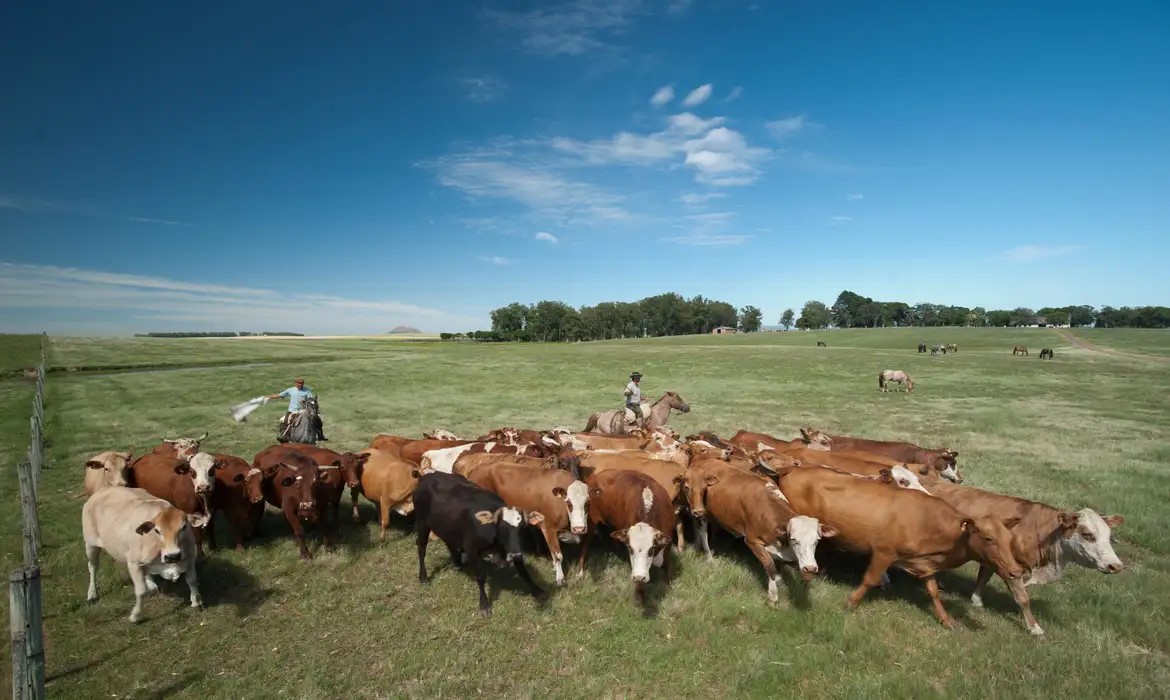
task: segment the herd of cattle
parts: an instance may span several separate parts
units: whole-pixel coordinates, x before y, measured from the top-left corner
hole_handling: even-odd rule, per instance
[[[425,555],[430,540],[443,540],[456,567],[470,567],[477,576],[480,612],[490,614],[484,559],[510,562],[535,596],[544,594],[526,569],[521,531],[535,526],[546,543],[557,585],[566,583],[561,543],[579,544],[577,578],[582,578],[590,541],[602,531],[627,547],[636,598],[640,604],[653,567],[670,580],[671,549],[684,549],[684,518],[692,521],[695,544],[709,557],[708,527],[713,523],[741,539],[767,572],[768,600],[778,601],[776,560],[796,565],[806,584],[818,573],[817,546],[822,540],[838,549],[870,556],[860,584],[846,599],[851,608],[873,587],[886,584],[888,568],[899,568],[924,582],[939,622],[954,626],[940,599],[935,574],[974,561],[980,565],[971,603],[981,607],[983,592],[993,573],[1004,579],[1032,634],[1043,634],[1030,609],[1027,586],[1058,580],[1069,562],[1111,574],[1124,568],[1111,546],[1111,529],[1124,521],[1120,515],[1103,516],[1090,509],[1072,511],[963,485],[954,450],[825,434],[807,427],[792,441],[742,430],[726,440],[705,432],[683,438],[665,427],[627,436],[606,436],[560,428],[544,431],[503,428],[469,441],[441,430],[417,439],[381,434],[362,452],[337,452],[312,445],[276,444],[257,453],[251,463],[232,455],[200,451],[202,437],[168,440],[135,460],[128,452],[104,452],[87,461],[83,531],[90,573],[89,600],[97,599],[96,568],[101,549],[128,566],[137,597],[130,619],[140,620],[144,594],[157,588],[151,576],[187,580],[193,608],[200,606],[195,564],[206,536],[209,549],[215,549],[215,516],[222,511],[239,549],[256,532],[268,503],[284,513],[303,558],[310,558],[303,523],[315,523],[325,547],[331,547],[345,487],[350,489],[353,522],[360,523],[359,495],[377,505],[383,541],[393,512],[414,517],[421,582],[427,582]]]

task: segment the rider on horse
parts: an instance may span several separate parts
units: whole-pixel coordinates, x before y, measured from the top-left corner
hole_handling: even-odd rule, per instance
[[[303,377],[295,377],[294,386],[266,398],[270,399],[289,398],[288,410],[281,420],[281,425],[287,427],[293,414],[302,411],[304,400],[315,396],[311,389],[305,387]],[[319,441],[328,441],[323,432],[323,426],[322,422],[318,416],[315,426]]]
[[[639,384],[642,377],[640,372],[635,372],[630,375],[631,380],[627,385],[624,392],[626,409],[634,413],[635,423],[638,427],[644,427],[645,416],[643,416],[641,407],[642,399],[642,392]]]

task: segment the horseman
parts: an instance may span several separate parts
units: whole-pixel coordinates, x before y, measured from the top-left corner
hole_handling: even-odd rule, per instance
[[[302,377],[295,377],[294,386],[286,389],[282,392],[266,397],[270,400],[282,398],[289,398],[288,410],[281,420],[282,434],[286,431],[293,414],[303,411],[303,402],[308,398],[316,398],[312,390],[306,387]],[[318,441],[328,441],[323,432],[323,424],[319,416],[314,423]]]
[[[624,393],[626,409],[632,412],[634,416],[634,422],[637,427],[644,427],[645,417],[643,415],[641,406],[642,400],[642,392],[640,387],[640,383],[642,376],[640,372],[635,372],[630,375],[630,382],[626,385]]]

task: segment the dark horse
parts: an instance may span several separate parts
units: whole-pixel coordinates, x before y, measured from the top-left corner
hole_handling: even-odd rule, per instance
[[[817,347],[827,347],[827,344],[822,340],[818,340],[817,343]]]
[[[318,401],[314,396],[303,399],[301,411],[292,413],[287,415],[287,423],[283,421],[279,422],[277,440],[281,443],[289,442],[307,444],[316,444],[321,431],[321,422]]]
[[[918,351],[919,353],[923,353],[927,352],[927,345],[924,343],[920,343],[918,346]]]
[[[1053,359],[1054,355],[1052,348],[1043,348],[1039,354],[1040,359]]]

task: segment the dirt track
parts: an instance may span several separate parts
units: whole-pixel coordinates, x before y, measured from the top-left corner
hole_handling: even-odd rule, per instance
[[[1146,360],[1151,360],[1165,363],[1170,362],[1170,358],[1154,355],[1124,351],[1113,348],[1104,347],[1093,343],[1072,333],[1068,329],[1054,328],[1053,330],[1071,345],[1089,352],[1106,354],[1121,357],[1129,357]]]

